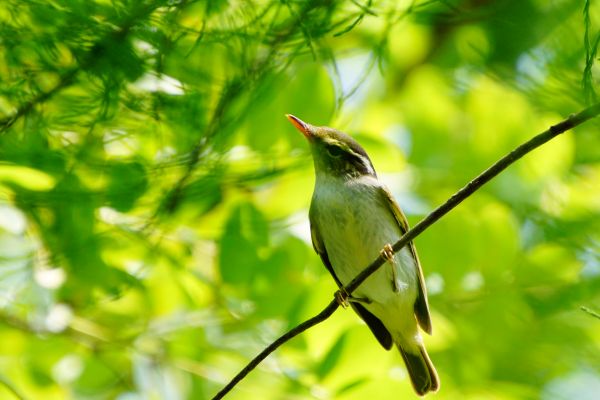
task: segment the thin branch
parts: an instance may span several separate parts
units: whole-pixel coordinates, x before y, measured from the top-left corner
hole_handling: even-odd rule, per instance
[[[534,137],[507,154],[453,195],[445,202],[403,235],[393,246],[394,252],[398,252],[401,248],[420,234],[480,188],[520,158],[559,135],[600,114],[600,103],[596,103],[577,114],[572,115],[566,119]],[[239,382],[265,358],[284,343],[315,325],[325,320],[337,310],[339,304],[333,299],[319,314],[303,322],[280,337],[272,343],[253,359],[220,391],[214,396],[213,400],[221,399]],[[343,288],[350,295],[359,285],[384,264],[385,260],[381,255]]]
[[[333,35],[335,37],[341,36],[349,32],[355,28],[362,20],[365,16],[367,14],[374,16],[377,16],[374,12],[369,9],[373,0],[369,0],[366,6],[363,6],[353,0],[352,2],[363,10],[355,20],[348,26],[342,30],[338,32]]]
[[[48,91],[39,93],[27,102],[19,106],[17,110],[14,114],[0,120],[0,135],[4,134],[9,129],[13,126],[15,122],[32,111],[34,107],[49,100],[56,94],[73,83],[76,76],[80,70],[77,68],[73,68],[63,74],[56,85]]]
[[[233,104],[247,89],[265,75],[269,70],[268,66],[275,61],[279,51],[288,40],[294,36],[299,29],[303,30],[302,22],[311,10],[319,6],[318,1],[310,1],[298,12],[287,26],[287,30],[276,37],[270,45],[270,50],[266,55],[257,59],[241,74],[233,78],[225,86],[208,124],[199,140],[191,150],[189,160],[184,171],[168,194],[165,203],[154,212],[156,217],[163,209],[172,214],[179,205],[184,188],[192,176],[200,161],[203,154],[209,147],[213,138],[226,126],[225,116]],[[307,36],[307,41],[311,38]]]
[[[25,400],[26,398],[8,379],[2,376],[0,376],[0,384],[4,386],[9,392],[13,394],[14,397],[20,400]]]
[[[120,40],[125,40],[125,38],[138,23],[149,15],[157,8],[161,5],[160,1],[146,6],[142,5],[137,5],[129,17],[117,28],[104,35],[90,47],[91,49],[80,64],[71,68],[61,75],[58,83],[53,87],[47,91],[42,92],[35,95],[28,101],[18,106],[15,113],[0,120],[0,136],[5,133],[20,119],[26,116],[35,109],[36,106],[43,104],[50,100],[56,95],[76,82],[75,79],[80,72],[88,69],[96,63],[99,58],[95,52],[102,48],[109,39],[114,39],[116,35]]]
[[[581,306],[580,309],[585,312],[594,317],[600,319],[600,314],[592,310],[587,307],[583,306]]]
[[[226,386],[213,397],[213,400],[222,399],[240,381],[252,370],[269,355],[284,343],[315,325],[319,324],[327,319],[336,311],[339,306],[336,300],[332,300],[320,313],[296,326],[277,339],[268,346],[245,366]]]
[[[591,22],[589,10],[590,4],[590,0],[586,0],[583,11],[584,17],[585,32],[584,37],[585,59],[585,66],[582,81],[582,85],[588,104],[596,101],[596,94],[594,89],[592,71],[598,48],[600,44],[600,33],[598,33],[592,46],[590,42],[590,36]]]
[[[421,233],[427,228],[500,173],[513,163],[528,153],[559,135],[600,114],[600,103],[596,103],[577,114],[572,115],[568,118],[544,131],[518,147],[503,157],[457,192],[445,202],[412,228],[398,241],[393,246],[394,252],[398,252],[401,248]],[[351,294],[361,283],[384,263],[385,259],[380,255],[375,261],[366,268],[345,287],[346,291]]]

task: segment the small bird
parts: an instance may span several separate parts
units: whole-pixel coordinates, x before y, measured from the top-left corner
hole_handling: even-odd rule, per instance
[[[335,297],[342,306],[349,304],[368,326],[381,345],[388,351],[395,343],[403,358],[415,392],[421,396],[439,388],[439,378],[423,344],[418,327],[431,335],[432,327],[423,275],[415,247],[412,241],[395,256],[391,247],[408,229],[408,222],[387,188],[379,181],[371,161],[364,149],[351,137],[332,128],[313,126],[288,113],[287,117],[309,142],[314,163],[316,178],[309,214],[312,243],[315,250],[341,290]],[[382,253],[387,263],[370,276],[350,296],[342,290],[349,282]]]

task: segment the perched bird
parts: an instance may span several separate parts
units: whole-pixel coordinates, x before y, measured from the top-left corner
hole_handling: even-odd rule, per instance
[[[340,288],[347,284],[363,269],[381,254],[389,261],[369,277],[349,297],[343,290],[337,300],[343,305],[349,304],[368,326],[381,345],[388,351],[394,343],[404,359],[413,387],[419,396],[439,389],[439,380],[435,369],[425,349],[418,327],[431,335],[432,327],[423,275],[415,247],[412,242],[394,255],[391,244],[397,241],[408,229],[407,220],[387,189],[378,179],[370,158],[362,147],[351,137],[332,128],[313,126],[288,113],[287,117],[309,142],[314,162],[316,178],[309,214],[312,241],[314,248]]]

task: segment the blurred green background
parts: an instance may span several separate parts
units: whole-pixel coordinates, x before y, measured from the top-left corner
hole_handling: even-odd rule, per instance
[[[336,287],[310,245],[307,211],[314,181],[310,156],[304,139],[283,117],[290,112],[313,124],[332,126],[352,134],[366,149],[413,225],[482,170],[515,146],[596,100],[600,3],[592,0],[304,1],[272,0],[3,0],[0,4],[0,399],[200,399],[212,397],[246,362],[284,331],[321,310],[331,299]],[[430,294],[435,335],[424,339],[442,380],[438,399],[594,399],[600,392],[600,319],[580,308],[600,312],[600,122],[590,121],[525,157],[416,239]],[[414,397],[399,353],[384,351],[352,311],[340,310],[325,322],[289,342],[258,367],[227,397],[233,399],[393,399]]]

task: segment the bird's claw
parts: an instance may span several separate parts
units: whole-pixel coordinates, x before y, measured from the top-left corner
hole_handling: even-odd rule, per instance
[[[334,296],[337,302],[341,307],[346,308],[350,305],[348,300],[350,296],[343,287],[340,290],[336,291]]]
[[[388,243],[387,245],[386,243],[381,251],[381,255],[385,260],[389,261],[393,261],[394,259],[394,254],[395,254],[392,246]]]
[[[369,304],[373,302],[370,299],[365,297],[354,297],[347,293],[347,291],[343,288],[342,288],[336,292],[334,296],[338,304],[344,308],[346,308],[352,303],[358,303]]]

